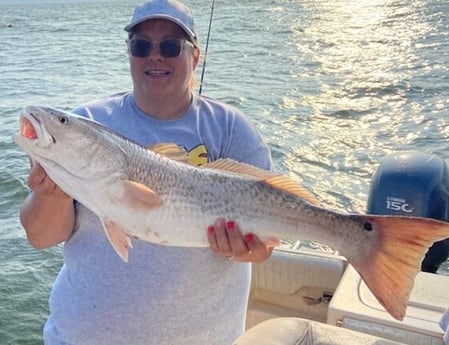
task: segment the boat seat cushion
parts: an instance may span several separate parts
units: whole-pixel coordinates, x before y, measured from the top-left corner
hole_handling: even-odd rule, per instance
[[[235,341],[233,345],[348,345],[352,344],[363,345],[397,345],[402,343],[396,342],[354,331],[314,321],[298,318],[273,318],[265,321],[251,328]]]

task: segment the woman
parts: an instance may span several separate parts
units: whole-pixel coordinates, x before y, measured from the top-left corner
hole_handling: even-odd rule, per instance
[[[44,329],[45,344],[192,344],[229,344],[243,332],[250,281],[250,262],[262,262],[270,256],[272,249],[251,233],[243,235],[234,220],[218,219],[206,230],[211,249],[166,247],[134,240],[129,263],[123,263],[113,250],[105,236],[98,218],[90,211],[60,190],[37,163],[30,170],[29,184],[32,191],[21,208],[21,220],[29,240],[37,248],[45,248],[64,242],[64,264],[54,284],[50,297],[50,314]],[[129,25],[124,28],[128,33],[128,49],[133,91],[107,97],[78,107],[74,112],[102,123],[117,132],[146,147],[161,142],[173,142],[184,147],[189,153],[190,163],[199,165],[221,158],[227,157],[268,169],[272,168],[269,151],[258,133],[240,111],[228,105],[193,94],[194,72],[200,56],[196,27],[190,10],[178,1],[154,0],[137,7]]]

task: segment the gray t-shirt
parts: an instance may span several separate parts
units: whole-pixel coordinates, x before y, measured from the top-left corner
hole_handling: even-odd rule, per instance
[[[133,239],[128,263],[124,263],[114,251],[106,238],[98,218],[81,204],[76,203],[76,224],[74,233],[64,246],[64,264],[55,282],[49,299],[50,314],[44,329],[45,345],[75,344],[80,345],[158,344],[221,345],[230,344],[243,332],[250,282],[250,265],[229,261],[213,254],[209,248],[186,248],[161,246]],[[191,163],[199,165],[225,157],[267,169],[273,168],[269,150],[254,127],[240,111],[228,105],[200,96],[194,96],[191,105],[183,117],[176,120],[161,121],[144,114],[136,107],[132,92],[108,97],[77,108],[74,112],[93,119],[143,146],[148,146],[162,142],[171,142],[182,146],[188,151]]]

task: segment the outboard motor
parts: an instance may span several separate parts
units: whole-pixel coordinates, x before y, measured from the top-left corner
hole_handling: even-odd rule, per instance
[[[382,160],[372,179],[366,213],[382,215],[400,215],[426,217],[449,222],[449,182],[448,167],[444,160],[433,154],[429,154],[413,151],[407,151],[388,155]],[[439,267],[449,257],[449,238],[435,243],[427,253],[422,263],[422,271],[435,273]]]

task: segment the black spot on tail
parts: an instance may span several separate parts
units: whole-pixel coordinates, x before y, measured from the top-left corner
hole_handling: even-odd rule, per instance
[[[368,231],[372,231],[373,229],[373,224],[369,222],[367,222],[363,224],[364,230]]]

